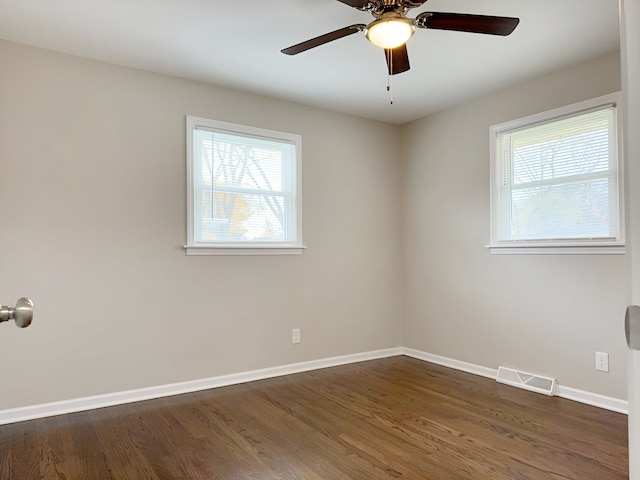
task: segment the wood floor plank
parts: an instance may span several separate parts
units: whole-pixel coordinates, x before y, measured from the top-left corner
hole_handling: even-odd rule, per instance
[[[0,426],[0,480],[147,479],[321,480],[346,479],[363,480],[404,479],[467,480],[628,480],[627,416],[554,397],[549,397],[503,385],[491,380],[400,356],[161,399],[9,425]]]
[[[108,408],[89,412],[99,442],[91,447],[101,452],[104,456],[110,478],[119,479],[138,478],[148,480],[158,480],[164,477],[156,475],[155,470],[151,464],[147,462],[139,447],[136,443],[136,439],[139,435],[138,426],[133,415],[127,409]],[[70,472],[72,479],[75,472]],[[154,439],[144,439],[149,442]]]

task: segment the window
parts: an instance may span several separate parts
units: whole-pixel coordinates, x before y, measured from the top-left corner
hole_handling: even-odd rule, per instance
[[[489,247],[492,253],[624,253],[621,162],[619,158],[618,109],[619,94],[614,94],[491,127],[491,243]]]
[[[188,255],[263,254],[302,253],[301,232],[301,194],[300,190],[301,160],[301,136],[187,116],[187,144],[188,242],[185,248]]]

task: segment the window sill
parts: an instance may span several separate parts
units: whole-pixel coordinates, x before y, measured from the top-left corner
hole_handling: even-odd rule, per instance
[[[584,244],[532,243],[518,243],[494,245],[486,245],[492,255],[594,255],[622,255],[626,253],[625,247],[625,243],[617,243],[609,242],[598,244],[594,243]]]
[[[302,254],[306,246],[261,245],[255,245],[239,246],[191,245],[184,245],[183,247],[187,256],[225,256],[258,255],[297,255]]]

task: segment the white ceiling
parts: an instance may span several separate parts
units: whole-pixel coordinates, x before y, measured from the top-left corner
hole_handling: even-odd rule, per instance
[[[457,32],[419,29],[408,44],[412,70],[392,77],[393,106],[389,101],[384,53],[366,40],[362,32],[293,56],[280,54],[281,49],[339,28],[357,23],[369,23],[374,17],[333,0],[0,0],[0,38],[81,56],[263,94],[328,109],[399,124],[421,117],[455,103],[616,50],[619,43],[618,7],[616,0],[431,0],[408,14],[411,18],[424,11],[467,13],[519,17],[520,24],[511,36],[504,37]]]

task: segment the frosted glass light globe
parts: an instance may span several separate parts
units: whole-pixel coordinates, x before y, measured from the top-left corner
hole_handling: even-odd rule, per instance
[[[403,18],[382,18],[371,23],[367,28],[366,36],[368,40],[378,47],[385,49],[392,49],[404,44],[415,32],[415,28],[409,19]]]

